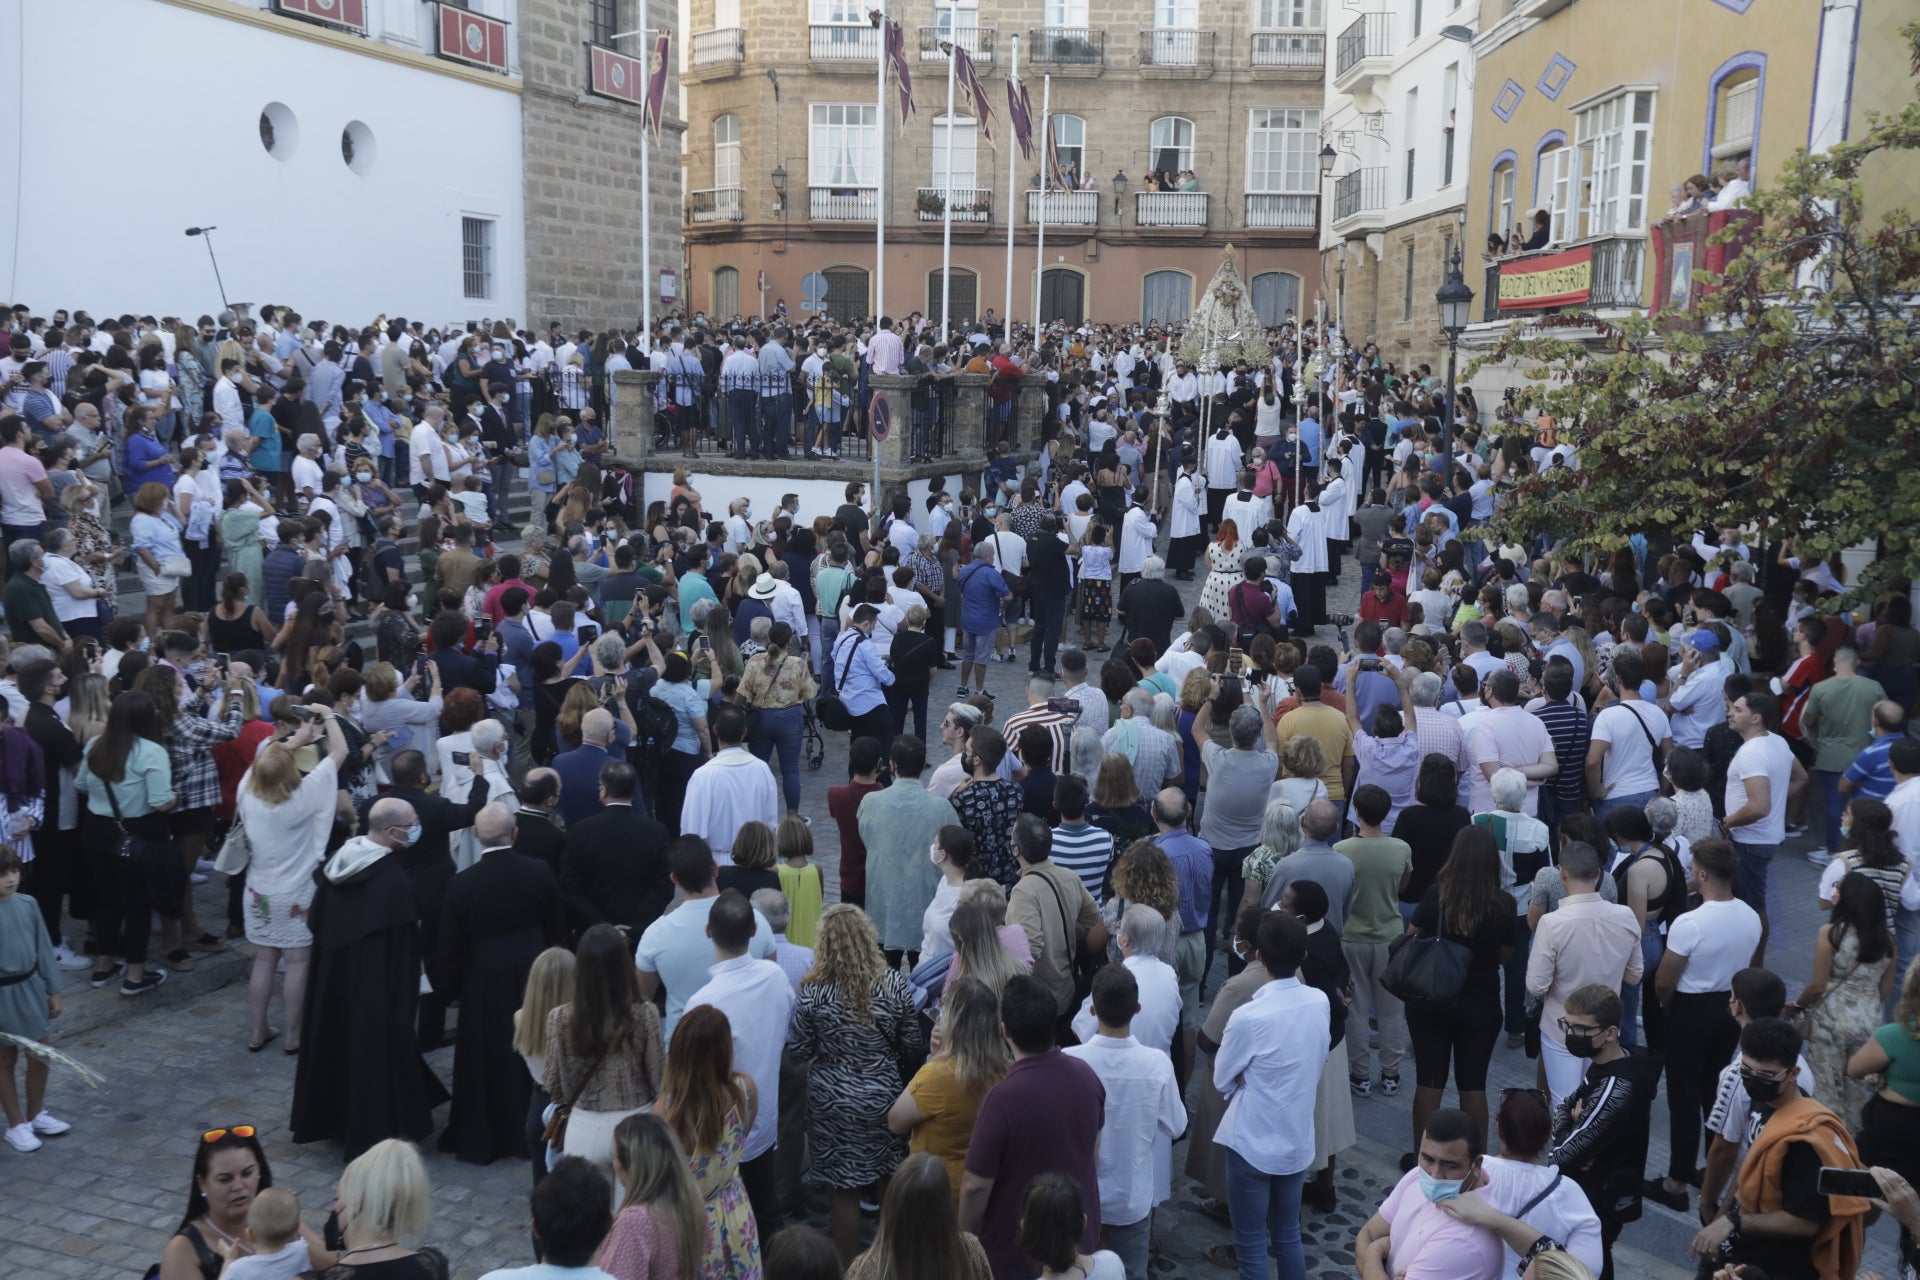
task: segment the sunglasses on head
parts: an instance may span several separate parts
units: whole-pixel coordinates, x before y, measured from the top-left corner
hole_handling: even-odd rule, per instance
[[[201,1134],[202,1142],[208,1144],[216,1143],[228,1135],[243,1139],[250,1139],[256,1137],[256,1128],[251,1125],[237,1125],[232,1127],[209,1129]]]

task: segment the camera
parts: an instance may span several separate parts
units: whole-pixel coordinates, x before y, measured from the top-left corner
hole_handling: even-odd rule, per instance
[[[1338,628],[1352,627],[1354,621],[1354,615],[1350,614],[1335,614],[1330,617],[1331,623]]]
[[[1358,669],[1362,672],[1377,672],[1382,670],[1383,664],[1379,657],[1370,656],[1361,658],[1358,664]]]

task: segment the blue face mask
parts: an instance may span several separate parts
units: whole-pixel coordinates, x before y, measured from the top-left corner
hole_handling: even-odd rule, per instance
[[[1428,1174],[1424,1169],[1419,1169],[1419,1182],[1422,1193],[1429,1202],[1436,1204],[1459,1197],[1463,1191],[1465,1179],[1445,1180],[1437,1179]]]

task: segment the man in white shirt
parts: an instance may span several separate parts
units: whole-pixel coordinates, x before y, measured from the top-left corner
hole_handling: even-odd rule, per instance
[[[1073,728],[1087,727],[1103,735],[1110,726],[1110,709],[1103,692],[1086,681],[1087,658],[1084,649],[1061,649],[1059,657],[1063,688],[1061,696],[1073,699],[1080,704],[1081,709]]]
[[[1790,795],[1806,787],[1808,776],[1785,739],[1776,732],[1780,722],[1780,703],[1773,695],[1755,690],[1735,700],[1727,711],[1727,724],[1744,739],[1728,768],[1722,828],[1735,847],[1740,862],[1739,897],[1759,914],[1762,932],[1751,963],[1763,963],[1768,927],[1766,904],[1770,864],[1786,838],[1786,813]]]
[[[1724,693],[1725,665],[1719,662],[1720,647],[1712,632],[1702,630],[1690,633],[1680,644],[1681,664],[1680,679],[1661,705],[1670,714],[1673,740],[1678,745],[1701,750],[1707,730],[1723,721],[1726,713]]]
[[[1260,1259],[1255,1273],[1265,1273],[1264,1257],[1269,1245],[1278,1256],[1281,1274],[1304,1275],[1306,1262],[1298,1233],[1288,1242],[1269,1232],[1269,1222],[1298,1221],[1300,1196],[1306,1172],[1315,1159],[1312,1099],[1330,1047],[1330,1004],[1325,994],[1296,977],[1307,950],[1306,926],[1297,918],[1271,911],[1262,919],[1256,944],[1269,980],[1229,1018],[1213,1061],[1214,1081],[1228,1104],[1213,1141],[1226,1149],[1229,1206],[1259,1206],[1254,1214],[1233,1213],[1235,1254],[1249,1262]]]
[[[212,396],[213,411],[219,418],[222,435],[228,429],[245,429],[243,408],[237,382],[240,376],[241,360],[230,358],[222,362],[221,375],[215,383]]]
[[[1525,809],[1527,816],[1537,816],[1539,783],[1557,774],[1558,760],[1550,733],[1540,719],[1525,710],[1519,695],[1518,679],[1511,670],[1502,668],[1484,681],[1483,692],[1489,709],[1468,733],[1468,745],[1477,766],[1471,773],[1470,812],[1483,813],[1494,810],[1490,781],[1494,774],[1507,766],[1518,770],[1528,779]]]
[[[424,499],[429,485],[448,482],[450,475],[445,443],[440,434],[440,427],[445,418],[445,408],[436,403],[428,406],[409,437],[409,481],[418,496]]]
[[[710,721],[717,747],[715,755],[695,771],[687,783],[681,817],[681,834],[702,836],[721,865],[732,865],[730,849],[741,826],[750,821],[759,821],[771,828],[778,826],[782,813],[778,784],[769,766],[745,747],[746,715],[738,707],[723,707]]]
[[[1595,816],[1603,820],[1612,809],[1629,806],[1642,807],[1659,792],[1659,772],[1655,764],[1657,750],[1662,760],[1674,745],[1667,715],[1640,697],[1640,684],[1644,677],[1644,662],[1636,651],[1619,649],[1613,658],[1613,673],[1618,699],[1601,707],[1593,720],[1585,768],[1587,791],[1594,804]]]
[[[1205,668],[1212,645],[1210,634],[1202,629],[1188,633],[1172,645],[1156,663],[1156,670],[1171,677],[1176,689],[1183,687],[1186,676],[1193,670]]]
[[[1168,924],[1155,909],[1136,902],[1123,911],[1116,940],[1123,957],[1122,965],[1135,976],[1137,1004],[1129,1015],[1131,1033],[1143,1046],[1170,1055],[1175,1034],[1179,1029],[1181,1005],[1178,977],[1172,966],[1157,957],[1167,947]],[[1089,996],[1073,1019],[1072,1028],[1083,1043],[1095,1035],[1098,1010],[1094,997]]]
[[[1106,965],[1094,978],[1092,992],[1074,1027],[1082,1043],[1063,1052],[1089,1065],[1106,1090],[1098,1153],[1101,1245],[1120,1256],[1128,1280],[1146,1280],[1152,1209],[1170,1196],[1171,1143],[1185,1131],[1188,1119],[1167,1052],[1144,1043],[1131,1032],[1135,1014],[1144,1012],[1141,977],[1131,956],[1123,965]],[[1137,904],[1126,913],[1144,912],[1160,920],[1154,909]],[[1165,963],[1154,959],[1153,964],[1172,973]],[[1177,991],[1174,1012],[1178,1016]]]
[[[711,940],[714,960],[709,981],[687,1001],[687,1009],[712,1005],[727,1016],[732,1032],[734,1068],[752,1081],[759,1099],[753,1123],[740,1153],[740,1173],[761,1230],[777,1230],[780,1219],[775,1152],[780,1104],[782,1055],[796,998],[795,990],[780,965],[748,954],[756,931],[756,911],[738,891],[727,891],[713,901],[705,931]]]
[[[879,322],[879,328],[869,340],[867,348],[872,374],[893,376],[900,374],[904,365],[905,356],[903,342],[894,330],[892,318],[883,315]]]
[[[663,986],[667,994],[663,1033],[668,1042],[691,999],[709,984],[714,966],[714,946],[707,927],[709,916],[720,894],[717,884],[717,868],[708,845],[697,837],[681,837],[668,850],[669,874],[674,885],[685,895],[681,903],[648,925],[637,944],[635,955],[636,979],[641,1000],[651,1000]],[[747,953],[757,962],[773,954],[774,937],[770,924],[756,911]]]

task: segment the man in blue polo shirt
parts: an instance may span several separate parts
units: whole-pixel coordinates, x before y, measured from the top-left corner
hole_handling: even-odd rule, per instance
[[[1886,699],[1873,704],[1871,715],[1873,738],[1845,771],[1837,786],[1843,796],[1859,795],[1884,801],[1894,788],[1895,780],[1889,759],[1889,751],[1894,742],[1905,736],[1904,715],[1900,705]]]

